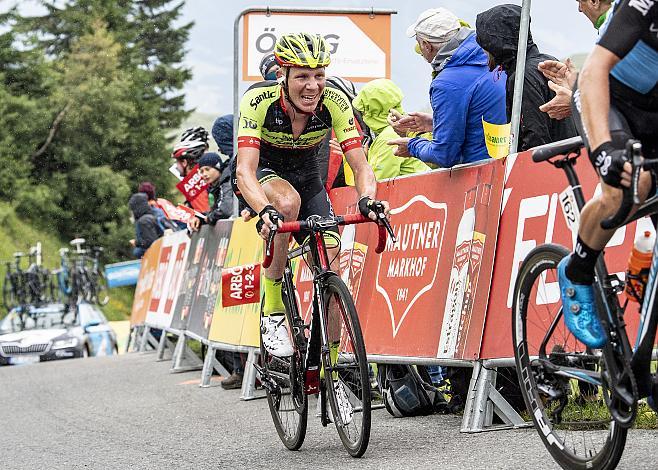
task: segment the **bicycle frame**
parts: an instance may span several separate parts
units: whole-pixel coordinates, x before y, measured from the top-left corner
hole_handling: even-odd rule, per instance
[[[618,346],[623,354],[629,361],[637,383],[639,397],[644,397],[651,393],[651,378],[650,365],[658,321],[658,303],[655,298],[658,291],[658,242],[653,248],[653,257],[640,315],[640,323],[634,349],[630,346],[622,309],[619,305],[613,286],[605,284],[610,282],[609,275],[603,257],[599,257],[595,270],[597,280],[594,284],[597,300],[597,306],[605,311],[606,315],[599,315],[605,329],[610,332],[610,342],[602,350],[608,365],[616,365],[616,360],[612,348]],[[585,206],[585,200],[580,183],[574,167],[575,157],[567,157],[561,160],[550,162],[556,167],[564,170],[575,197],[579,212]],[[658,213],[658,193],[643,203],[637,210],[623,222],[622,226],[646,216]],[[597,385],[601,384],[600,373],[565,367],[556,366],[562,371],[561,375],[588,381]],[[562,315],[561,308],[543,341],[541,350],[545,357],[545,345]],[[623,370],[610,370],[616,378]]]

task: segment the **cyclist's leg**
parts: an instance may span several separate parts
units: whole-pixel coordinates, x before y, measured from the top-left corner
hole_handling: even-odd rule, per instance
[[[613,235],[615,230],[604,230],[600,225],[601,221],[613,215],[619,208],[622,198],[622,190],[605,184],[601,179],[601,194],[588,202],[581,212],[579,231],[574,252],[559,263],[558,270],[565,321],[569,329],[580,341],[593,348],[601,347],[606,342],[606,335],[602,328],[595,308],[592,284],[596,262],[600,254]],[[609,119],[613,145],[619,148],[624,148],[626,141],[633,136],[625,118],[612,104]],[[641,173],[639,189],[641,201],[645,200],[650,190],[652,179],[649,172]],[[573,108],[574,121],[589,151],[589,147],[577,104]]]
[[[284,321],[285,317],[285,305],[282,298],[282,280],[287,258],[289,234],[277,234],[274,242],[272,264],[265,269],[263,281],[265,294],[262,312],[261,328],[264,347],[274,356],[289,356],[293,354],[293,347]],[[271,168],[259,168],[256,175],[269,201],[283,216],[285,220],[291,221],[297,220],[301,201],[299,195],[290,183],[280,176]]]

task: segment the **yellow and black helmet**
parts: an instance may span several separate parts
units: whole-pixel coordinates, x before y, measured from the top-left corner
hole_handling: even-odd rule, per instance
[[[285,67],[303,67],[316,68],[325,67],[330,64],[330,53],[323,37],[317,34],[301,33],[292,33],[282,35],[277,41],[274,48],[274,54],[280,66]]]

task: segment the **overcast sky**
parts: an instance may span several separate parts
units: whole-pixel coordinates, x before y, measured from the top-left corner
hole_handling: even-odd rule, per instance
[[[404,106],[408,110],[429,108],[428,91],[431,71],[428,64],[413,51],[415,40],[406,37],[405,30],[423,10],[440,6],[447,8],[474,26],[476,14],[502,2],[493,0],[416,0],[410,1],[376,0],[344,0],[340,1],[292,0],[247,1],[243,0],[186,0],[183,22],[192,20],[196,23],[192,29],[187,47],[186,65],[192,68],[194,77],[186,86],[187,106],[200,112],[218,115],[232,112],[233,94],[233,37],[234,19],[246,8],[254,5],[321,7],[372,7],[398,10],[391,20],[392,54],[392,79],[401,87],[405,94]],[[573,0],[534,0],[532,7],[532,18],[531,31],[541,51],[562,58],[577,53],[588,52],[596,37],[596,32],[586,17],[578,12],[577,2]],[[20,4],[26,13],[38,12],[35,0],[21,0]],[[17,0],[0,0],[0,11],[4,10]],[[312,25],[308,25],[308,30],[312,32]],[[520,0],[509,2],[520,4]],[[247,84],[242,84],[242,92]]]

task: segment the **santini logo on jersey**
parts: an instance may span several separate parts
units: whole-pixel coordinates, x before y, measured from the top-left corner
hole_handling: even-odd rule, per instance
[[[251,99],[250,104],[254,109],[255,110],[256,110],[259,104],[264,100],[273,98],[275,96],[275,92],[270,90],[267,90],[260,94],[254,98]]]

